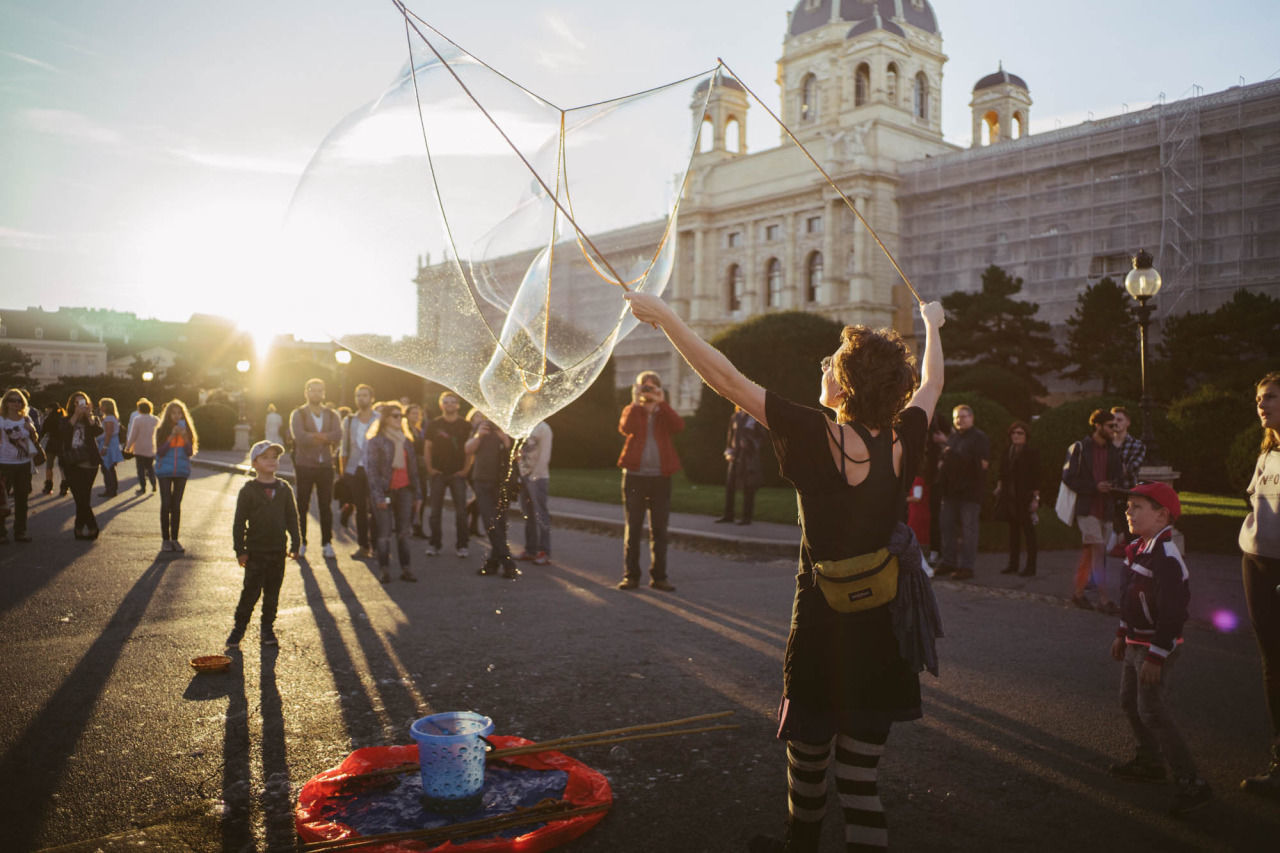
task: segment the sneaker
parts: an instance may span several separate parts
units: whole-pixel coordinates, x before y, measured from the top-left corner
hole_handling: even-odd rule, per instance
[[[534,565],[548,565],[550,562],[550,558],[546,551],[539,551],[532,561]]]
[[[1163,765],[1142,758],[1136,757],[1126,762],[1109,765],[1108,772],[1111,776],[1129,781],[1133,781],[1153,783],[1163,783],[1166,778],[1166,771]]]
[[[137,496],[143,495],[147,492],[145,488],[135,489],[134,494]]]
[[[322,556],[326,559],[336,559],[336,553],[331,543],[325,543],[322,547]],[[301,552],[298,556],[302,556]]]
[[[1093,604],[1083,594],[1073,595],[1070,602],[1076,607],[1083,610],[1093,610],[1094,608]]]
[[[186,551],[177,539],[171,541],[171,550],[176,552],[183,553]]]
[[[513,555],[512,559],[517,561],[530,562],[534,560],[534,555],[525,550],[517,554]]]
[[[456,553],[457,557],[462,558],[467,558],[469,555],[469,549],[466,547],[460,547],[456,549]]]
[[[372,548],[365,546],[363,547],[359,547],[352,555],[357,559],[373,559],[374,555]]]
[[[167,539],[163,541],[161,548],[162,551],[169,552],[174,551],[174,545],[172,541]]]
[[[260,644],[263,646],[274,647],[279,645],[277,637],[272,626],[265,626],[261,629],[260,636]]]
[[[49,480],[44,481],[44,486],[42,490],[42,494],[48,495],[52,494],[53,488],[53,482]]]
[[[660,579],[653,579],[649,584],[650,587],[658,590],[669,592],[674,592],[676,589],[669,581],[664,578]]]
[[[1266,796],[1280,800],[1280,748],[1274,752],[1271,761],[1266,771],[1256,776],[1245,778],[1240,784],[1241,790],[1251,794]]]
[[[307,544],[303,542],[299,547],[297,553],[298,558],[302,558],[306,556]]]
[[[402,571],[400,578],[402,581],[411,582],[417,582],[417,577],[410,571],[406,569]]]
[[[237,648],[244,636],[245,632],[245,626],[236,625],[232,630],[226,639],[225,646],[229,648]]]
[[[1185,814],[1206,804],[1213,799],[1212,790],[1206,781],[1197,777],[1177,781],[1177,789],[1169,809],[1170,815],[1179,816]]]
[[[441,550],[437,547],[432,545],[428,545],[425,549],[426,556],[431,557],[438,556]]]
[[[616,588],[620,590],[633,590],[638,588],[638,581],[630,578],[625,578],[617,584]]]
[[[734,520],[732,516],[722,516],[715,519],[713,523],[719,524],[726,523],[733,523]]]

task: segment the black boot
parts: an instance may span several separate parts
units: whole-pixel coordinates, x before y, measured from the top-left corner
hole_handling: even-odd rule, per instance
[[[53,488],[53,483],[51,479],[44,481],[44,486],[41,494],[47,495],[52,494]]]
[[[1272,748],[1271,760],[1266,770],[1257,776],[1249,777],[1243,780],[1240,785],[1241,790],[1253,794],[1263,795],[1275,799],[1280,799],[1280,745]]]

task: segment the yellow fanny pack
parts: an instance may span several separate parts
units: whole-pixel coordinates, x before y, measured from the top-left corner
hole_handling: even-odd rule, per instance
[[[885,547],[874,552],[834,561],[820,561],[813,564],[816,584],[833,610],[844,613],[860,612],[888,604],[896,598],[899,568],[898,558]]]

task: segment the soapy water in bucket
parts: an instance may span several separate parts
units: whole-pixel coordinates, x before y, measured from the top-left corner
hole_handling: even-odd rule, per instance
[[[423,794],[429,801],[443,804],[464,803],[480,795],[484,786],[486,744],[483,738],[493,733],[494,723],[489,717],[470,711],[434,714],[417,720],[410,726],[410,734],[417,743]]]
[[[660,294],[667,286],[676,256],[675,220],[699,124],[691,121],[691,106],[703,105],[720,79],[714,71],[642,93],[565,110],[522,88],[406,14],[411,58],[385,93],[338,124],[321,146],[298,184],[286,227],[289,314],[300,328],[322,328],[347,349],[439,382],[471,402],[517,439],[581,394],[602,371],[615,346],[636,324],[622,296],[628,289]]]

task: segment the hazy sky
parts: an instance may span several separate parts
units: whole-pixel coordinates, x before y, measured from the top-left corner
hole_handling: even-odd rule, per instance
[[[403,23],[391,0],[225,0],[215,3],[182,0],[2,0],[0,15],[0,308],[78,305],[118,308],[167,319],[184,319],[196,310],[241,317],[252,312],[253,294],[276,284],[261,277],[293,190],[312,153],[341,118],[381,93],[407,58]],[[968,146],[970,87],[1000,61],[1030,84],[1032,133],[1149,105],[1163,92],[1170,101],[1189,95],[1196,84],[1210,92],[1280,74],[1280,14],[1265,0],[1059,0],[933,0],[947,55],[942,102],[946,138]],[[562,106],[590,102],[674,80],[712,67],[720,55],[759,93],[776,104],[776,64],[791,0],[556,0],[470,0],[448,3],[414,0],[408,5],[481,58]],[[759,109],[748,117],[751,150],[777,145],[777,129]],[[288,318],[259,318],[255,325],[289,330]]]

